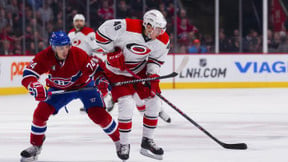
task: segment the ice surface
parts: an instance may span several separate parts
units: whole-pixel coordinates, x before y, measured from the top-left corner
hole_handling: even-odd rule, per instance
[[[179,114],[164,103],[165,110],[172,116],[172,124],[163,123],[160,118],[158,128],[155,135],[155,139],[158,144],[164,148],[165,153],[163,162],[288,162],[288,142],[288,89],[195,89],[193,90],[164,90],[163,95],[170,101],[213,135],[220,140],[226,143],[232,143],[245,142],[248,146],[248,150],[228,150],[221,147]],[[80,113],[79,109],[82,105],[78,99],[67,105],[69,111],[68,115],[63,108],[58,115],[51,117],[48,122],[47,137],[41,154],[39,157],[39,162],[120,162],[116,155],[114,145],[110,140],[102,131],[99,126],[93,124],[85,113]],[[18,162],[20,158],[20,152],[29,146],[29,138],[30,128],[33,112],[37,104],[30,95],[16,95],[12,96],[0,96],[0,162]],[[147,162],[158,161],[147,157],[142,156],[139,152],[142,133],[142,118],[135,108],[133,122],[133,129],[130,137],[131,143],[131,149],[129,162]],[[117,106],[112,112],[112,116],[117,120]]]

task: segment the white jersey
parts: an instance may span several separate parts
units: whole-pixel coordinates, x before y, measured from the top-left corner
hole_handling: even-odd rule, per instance
[[[134,19],[114,19],[105,21],[98,29],[96,33],[96,41],[98,45],[106,52],[113,52],[115,47],[119,47],[122,49],[125,60],[125,66],[135,73],[137,73],[144,69],[147,65],[147,73],[152,74],[158,74],[161,66],[164,62],[165,58],[169,51],[169,43],[170,43],[168,34],[166,32],[158,37],[154,40],[150,40],[142,34],[143,25],[142,27],[142,20]],[[106,61],[106,68],[117,75],[132,76],[131,74],[126,71],[122,71],[118,68],[110,66]]]
[[[83,27],[80,31],[76,31],[76,29],[74,28],[70,31],[69,31],[68,35],[71,41],[72,46],[75,46],[82,49],[83,50],[89,55],[93,55],[92,54],[97,47],[97,44],[95,40],[95,33],[93,29],[88,27]]]

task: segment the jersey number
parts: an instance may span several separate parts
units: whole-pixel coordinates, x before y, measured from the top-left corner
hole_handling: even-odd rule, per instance
[[[115,31],[116,30],[119,30],[121,27],[121,22],[119,21],[115,21],[113,26],[114,26]]]

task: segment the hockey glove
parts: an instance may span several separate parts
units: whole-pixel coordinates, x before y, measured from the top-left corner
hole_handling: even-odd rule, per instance
[[[101,78],[100,76],[100,78],[96,80],[96,85],[97,87],[101,92],[103,96],[106,96],[108,92],[108,88],[110,83],[109,82],[106,78],[102,76]]]
[[[157,80],[153,80],[149,82],[147,83],[149,84],[145,84],[150,87],[151,91],[152,92],[154,93],[151,93],[152,98],[153,97],[157,94],[155,93],[159,93],[161,92],[160,89],[159,84],[160,80],[158,78]],[[157,74],[152,74],[147,76],[150,78],[160,77],[159,76],[158,74]]]
[[[28,90],[31,95],[34,96],[36,101],[43,101],[47,100],[48,97],[46,88],[40,83],[37,81],[35,82],[31,82],[28,86]]]
[[[125,60],[122,50],[120,48],[116,47],[114,52],[108,53],[107,54],[107,60],[110,65],[116,68],[118,68],[122,71],[126,70],[125,69]]]

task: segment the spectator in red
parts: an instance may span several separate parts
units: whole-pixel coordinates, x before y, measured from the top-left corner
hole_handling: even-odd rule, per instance
[[[179,44],[184,45],[186,45],[187,46],[189,42],[188,40],[188,36],[190,32],[193,32],[194,34],[198,32],[198,29],[194,26],[189,24],[189,20],[187,18],[183,18],[182,20],[181,18],[181,23],[177,26],[177,30],[178,40]]]
[[[114,17],[114,13],[113,9],[109,6],[109,2],[108,1],[104,1],[102,2],[102,6],[98,11],[98,13],[99,17],[100,17],[104,20],[113,19]]]

